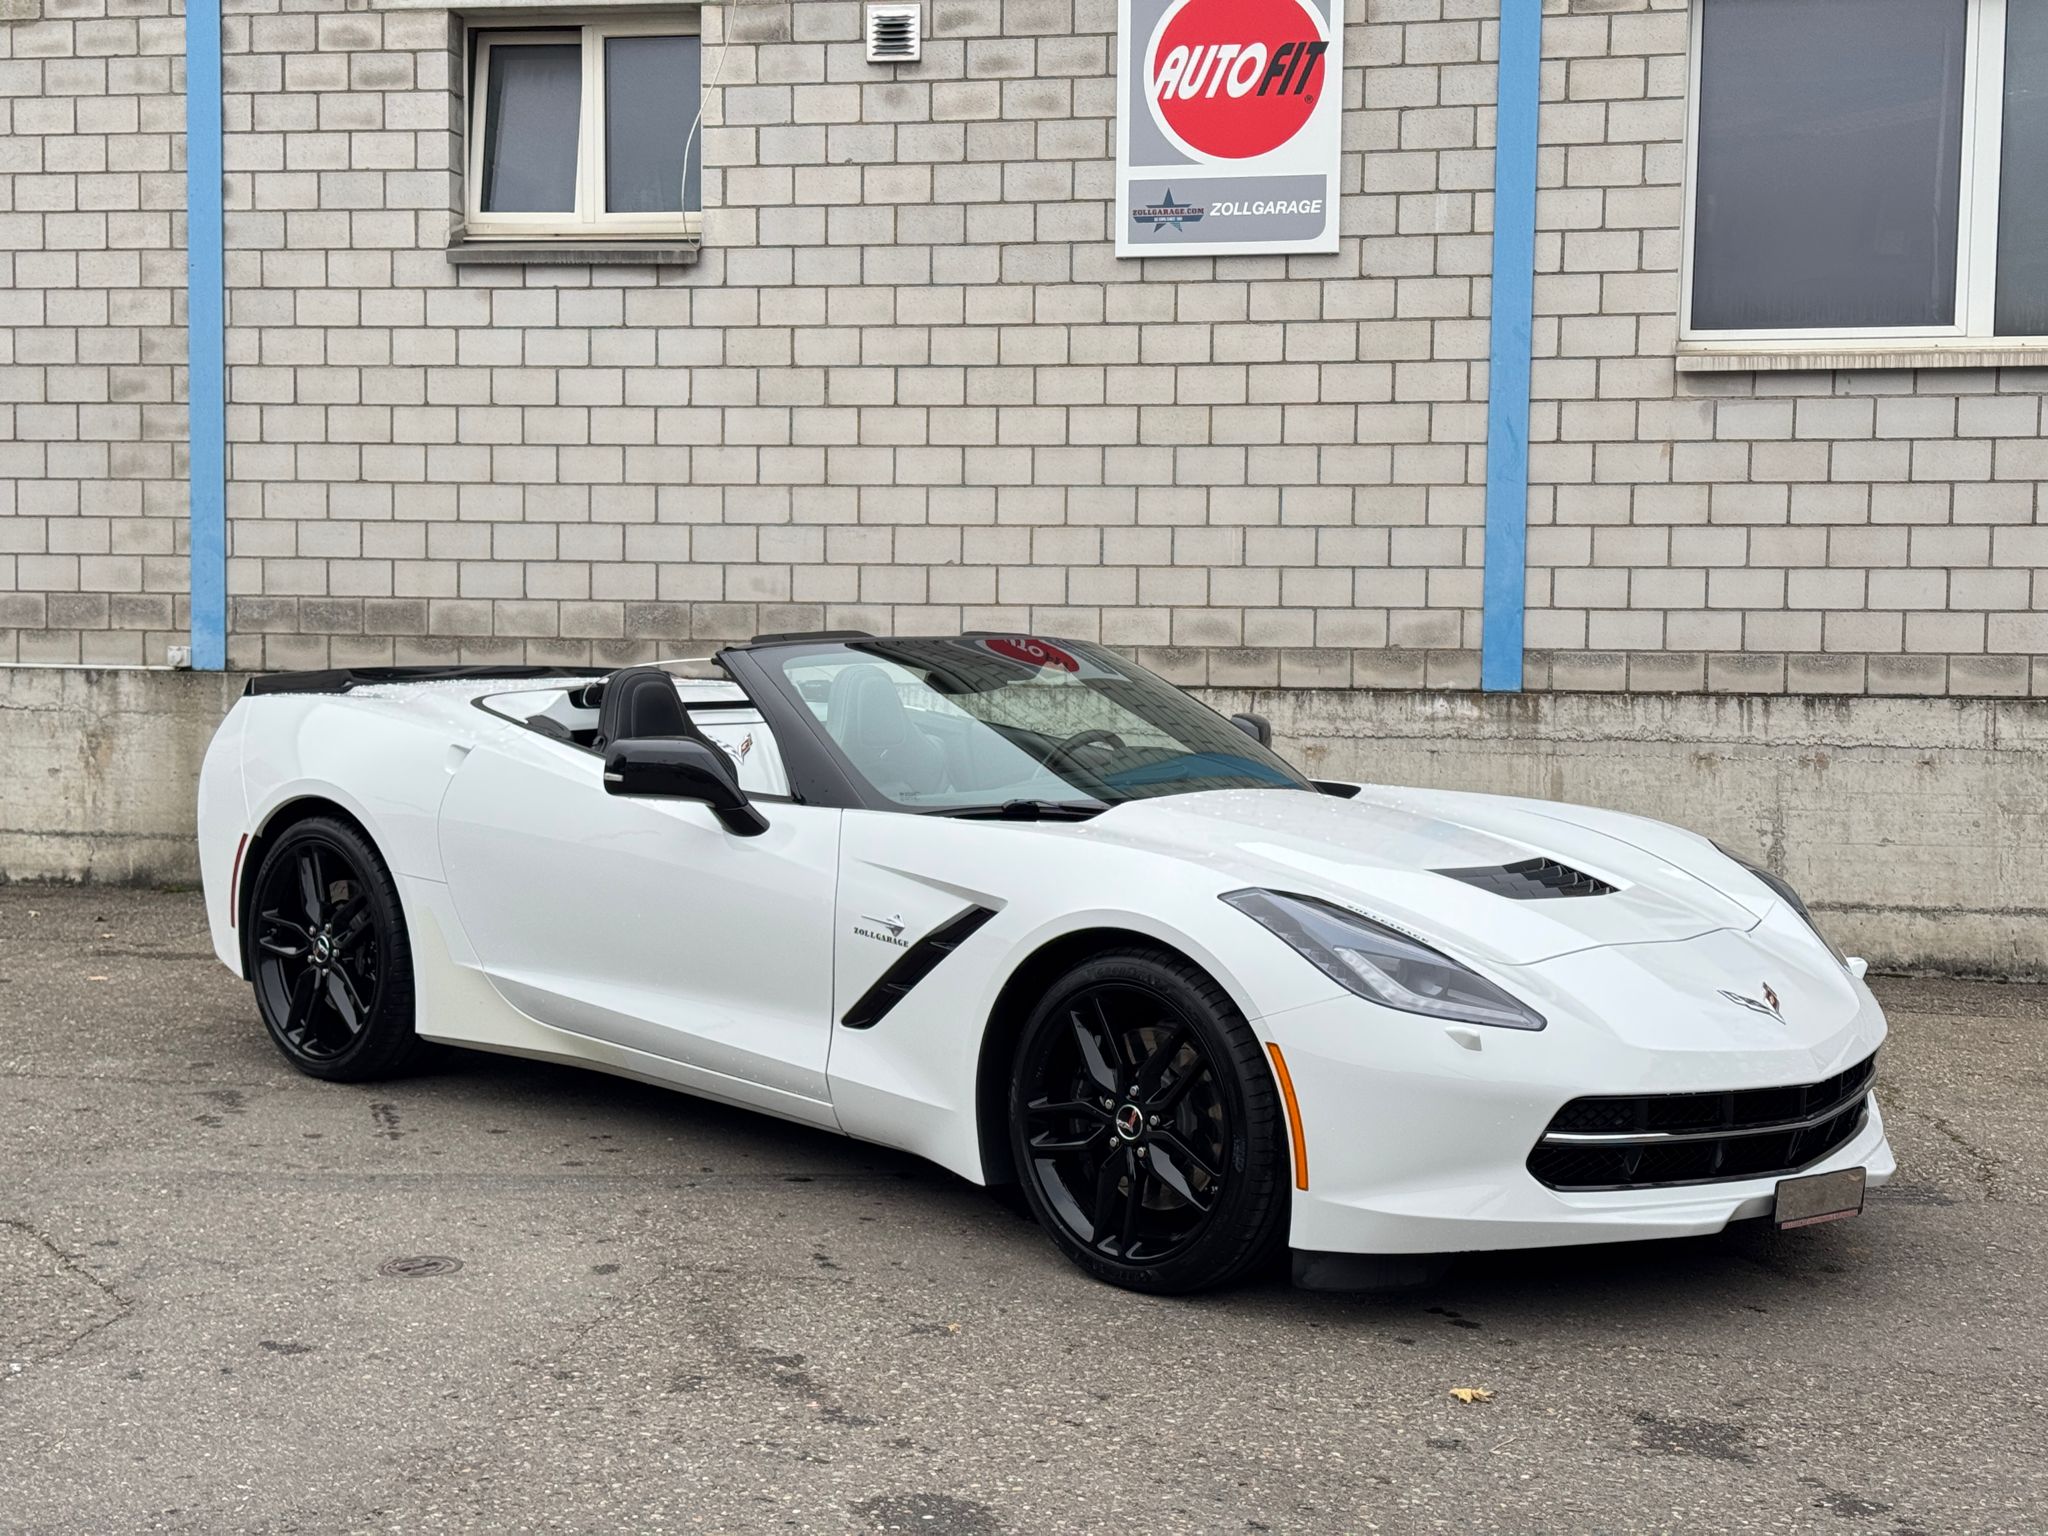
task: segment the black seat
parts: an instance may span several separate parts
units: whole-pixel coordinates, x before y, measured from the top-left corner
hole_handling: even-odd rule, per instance
[[[690,719],[681,702],[671,675],[654,666],[621,669],[607,680],[600,705],[598,725],[593,745],[600,752],[616,740],[651,737],[686,737],[714,745]]]

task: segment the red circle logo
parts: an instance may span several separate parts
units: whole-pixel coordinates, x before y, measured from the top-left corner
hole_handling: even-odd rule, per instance
[[[1042,640],[1026,637],[992,637],[982,642],[992,653],[1014,661],[1041,667],[1055,667],[1071,672],[1079,672],[1079,662],[1071,655],[1059,647]]]
[[[1305,0],[1274,0],[1255,6],[1240,0],[1184,0],[1164,18],[1152,45],[1146,84],[1155,117],[1169,134],[1190,150],[1213,159],[1243,160],[1269,153],[1293,139],[1310,119],[1324,88],[1328,42],[1322,19]]]

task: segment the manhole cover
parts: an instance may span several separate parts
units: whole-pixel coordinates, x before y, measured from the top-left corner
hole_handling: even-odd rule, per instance
[[[454,1257],[424,1255],[392,1258],[379,1266],[378,1272],[384,1276],[402,1278],[419,1278],[452,1274],[462,1269],[462,1261]]]

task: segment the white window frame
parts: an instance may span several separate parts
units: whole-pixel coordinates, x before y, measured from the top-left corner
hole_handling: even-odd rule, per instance
[[[486,239],[570,239],[643,238],[660,235],[700,237],[702,209],[648,213],[609,213],[601,207],[606,182],[604,44],[610,38],[654,36],[701,37],[695,12],[687,16],[616,19],[567,19],[557,24],[531,16],[517,24],[497,26],[472,22],[474,61],[469,71],[463,117],[467,136],[464,224],[466,237]],[[574,212],[519,213],[487,212],[481,209],[485,146],[484,115],[488,97],[490,57],[495,46],[571,42],[580,44],[581,81],[579,111],[576,201]],[[690,148],[699,161],[700,201],[702,128]],[[703,90],[701,47],[699,59],[700,108]]]
[[[1913,351],[2003,351],[2048,346],[2048,337],[1999,335],[1994,331],[2005,69],[2007,0],[1968,0],[1958,218],[1956,321],[1944,326],[1698,330],[1691,323],[1700,140],[1699,121],[1704,0],[1691,0],[1686,164],[1682,222],[1680,339],[1689,350],[1870,352]]]

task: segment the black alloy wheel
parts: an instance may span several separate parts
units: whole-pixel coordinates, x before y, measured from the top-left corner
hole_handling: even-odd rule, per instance
[[[395,887],[374,850],[356,829],[337,819],[316,816],[290,826],[264,856],[252,886],[247,918],[249,971],[261,1014],[275,1043],[295,1068],[320,1078],[354,1081],[390,1075],[404,1066],[419,1045],[414,1031],[411,956]]]
[[[1031,1207],[1058,1245],[1085,1269],[1116,1284],[1156,1292],[1192,1291],[1229,1283],[1272,1252],[1284,1214],[1287,1155],[1273,1080],[1257,1040],[1219,987],[1185,960],[1159,952],[1131,950],[1096,957],[1071,971],[1036,1010],[1021,1040],[1011,1098],[1012,1151]]]

